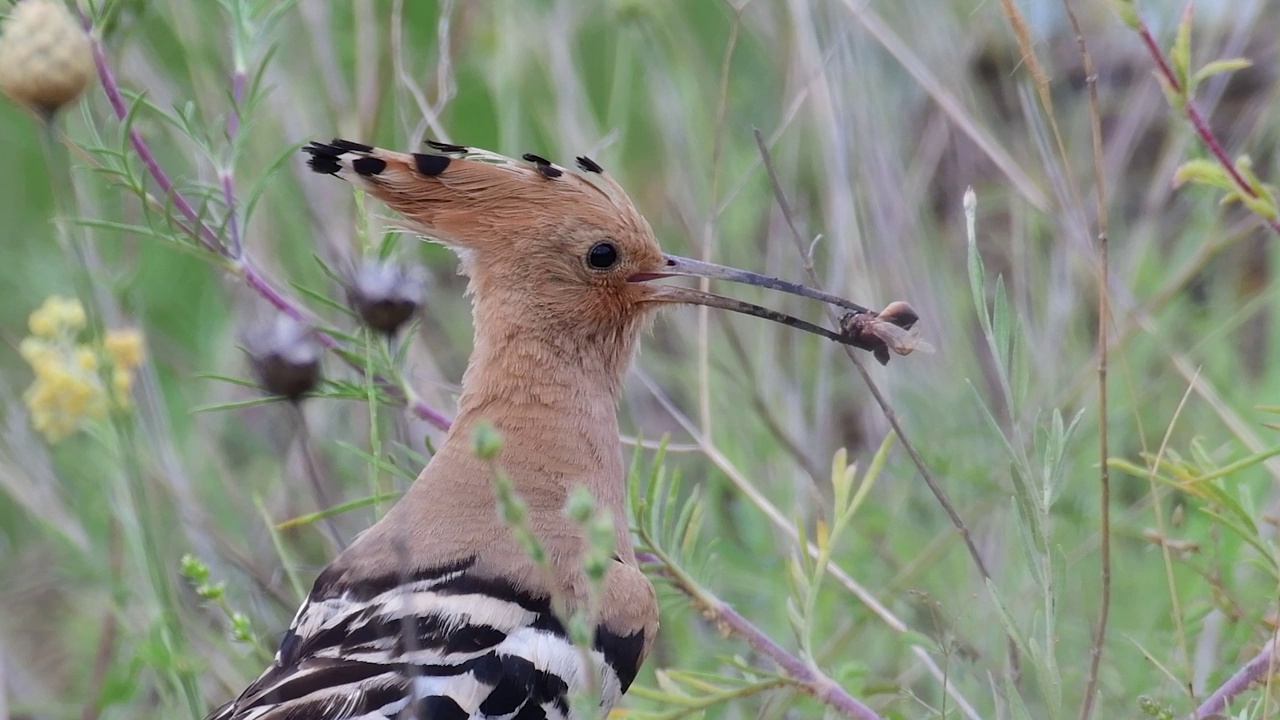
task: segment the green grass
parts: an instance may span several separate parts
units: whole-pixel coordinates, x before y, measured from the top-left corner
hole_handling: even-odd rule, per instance
[[[588,153],[624,183],[668,250],[801,281],[804,273],[751,134],[761,128],[802,234],[817,241],[814,261],[825,288],[872,308],[907,299],[936,351],[867,366],[991,570],[987,583],[899,441],[846,524],[832,482],[832,456],[845,447],[859,484],[890,427],[840,347],[778,326],[686,310],[665,313],[643,345],[619,409],[625,435],[670,440],[656,474],[652,446],[639,451],[636,492],[679,474],[679,490],[645,534],[680,568],[681,583],[655,569],[663,611],[660,641],[624,705],[638,717],[811,718],[826,712],[740,637],[722,635],[681,588],[716,597],[886,718],[1070,718],[1079,715],[1101,597],[1095,175],[1082,61],[1059,2],[1027,4],[1029,31],[1047,73],[1069,172],[999,2],[895,3],[817,2],[751,1],[740,14],[717,0],[460,2],[299,3],[119,0],[101,41],[128,100],[146,93],[131,119],[180,190],[217,223],[225,216],[217,168],[232,157],[239,201],[261,193],[242,231],[254,268],[370,355],[352,318],[316,298],[345,299],[321,263],[337,267],[383,237],[385,210],[370,202],[362,216],[348,187],[307,172],[297,144],[339,136],[408,149],[420,136],[563,162]],[[97,84],[59,118],[69,140],[75,197],[51,191],[65,181],[67,152],[46,163],[40,122],[8,102],[0,103],[0,216],[4,221],[0,314],[0,717],[200,717],[259,673],[314,575],[334,553],[307,470],[310,449],[339,534],[350,539],[388,505],[364,499],[404,490],[441,434],[329,352],[326,396],[304,402],[306,446],[293,410],[280,403],[195,411],[259,398],[256,388],[212,377],[252,379],[241,345],[245,332],[275,312],[234,273],[185,251],[191,244],[131,189],[86,165],[127,162],[132,178],[157,195]],[[1150,705],[1184,717],[1264,646],[1278,620],[1276,413],[1280,400],[1275,235],[1241,206],[1220,207],[1218,189],[1170,183],[1182,161],[1210,157],[1152,77],[1152,57],[1104,2],[1078,8],[1098,75],[1111,275],[1109,408],[1112,592],[1094,718],[1137,717]],[[141,327],[149,351],[131,414],[49,447],[32,429],[21,397],[33,376],[17,352],[29,315],[50,294],[78,295],[113,327]],[[1263,180],[1279,177],[1275,19],[1203,3],[1190,44],[1193,69],[1216,57],[1251,56],[1256,66],[1203,82],[1195,97],[1231,157],[1248,153]],[[393,253],[430,270],[431,294],[403,354],[372,352],[373,364],[448,415],[472,343],[468,304],[449,251],[399,235]],[[1280,718],[1280,702],[1256,687],[1232,702],[1231,717]],[[1181,7],[1152,1],[1138,8],[1168,52]],[[236,53],[252,86],[234,141],[226,134]],[[821,322],[816,306],[736,288],[732,295]],[[61,246],[53,220],[62,212],[92,223],[66,226],[90,268]],[[800,549],[834,527],[825,574]],[[182,575],[186,554],[208,565],[202,593]],[[976,190],[975,235],[970,245],[962,197]],[[1020,673],[1011,670],[1008,636],[1019,646]],[[419,90],[438,117],[424,125]]]

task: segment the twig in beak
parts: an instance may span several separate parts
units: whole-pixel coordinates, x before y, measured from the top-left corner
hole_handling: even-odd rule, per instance
[[[736,312],[769,320],[818,335],[842,344],[850,345],[873,352],[885,343],[870,335],[861,333],[856,335],[844,332],[836,332],[780,312],[742,301],[685,287],[665,285],[653,288],[649,300],[653,302],[700,305]],[[862,311],[870,315],[875,315],[869,311]]]
[[[820,301],[828,305],[848,310],[839,321],[839,333],[770,309],[718,295],[675,286],[653,288],[652,301],[702,305],[759,317],[812,333],[840,343],[872,352],[881,365],[888,364],[890,350],[900,355],[906,355],[916,350],[931,352],[933,348],[920,338],[914,327],[919,315],[905,302],[893,302],[879,313],[835,295],[777,278],[739,269],[667,254],[663,271],[637,274],[629,278],[633,282],[641,282],[668,277],[681,276],[721,280],[771,289]]]

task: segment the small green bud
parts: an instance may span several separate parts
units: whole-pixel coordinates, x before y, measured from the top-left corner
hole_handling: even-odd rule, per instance
[[[210,575],[210,571],[207,565],[200,559],[190,554],[185,554],[180,561],[180,571],[183,576],[198,586],[206,584]]]
[[[527,508],[522,500],[516,497],[510,497],[508,501],[502,504],[503,516],[505,522],[509,525],[521,525],[527,517]]]
[[[501,435],[491,424],[485,421],[480,421],[474,427],[472,433],[472,452],[479,459],[489,461],[496,459],[502,448],[503,443]]]
[[[585,572],[593,583],[598,583],[602,581],[613,557],[615,549],[613,518],[607,512],[598,512],[593,515],[586,526],[589,546],[583,564]]]
[[[248,644],[254,641],[249,618],[240,612],[233,612],[230,617],[232,638],[237,642]]]
[[[594,549],[604,554],[611,555],[613,551],[614,526],[612,517],[607,513],[602,512],[596,514],[588,526],[588,537]]]
[[[223,598],[225,591],[225,583],[219,583],[211,585],[206,583],[200,585],[196,588],[196,592],[202,599],[210,601],[216,601]]]
[[[544,548],[531,537],[529,540],[527,550],[529,556],[532,561],[539,566],[544,565],[549,561]]]
[[[567,629],[571,639],[576,644],[583,646],[590,646],[590,641],[593,633],[587,618],[581,613],[577,613],[569,618],[568,627]]]
[[[565,509],[566,515],[579,525],[586,525],[591,519],[595,510],[595,501],[590,491],[584,486],[576,486],[570,493],[566,502]]]
[[[609,565],[608,559],[602,557],[598,555],[592,554],[587,557],[584,563],[584,571],[589,581],[593,584],[597,584],[603,581]]]
[[[509,476],[498,469],[493,480],[496,500],[502,517],[505,523],[513,527],[522,525],[527,515],[527,506],[521,497],[516,494],[514,486]]]

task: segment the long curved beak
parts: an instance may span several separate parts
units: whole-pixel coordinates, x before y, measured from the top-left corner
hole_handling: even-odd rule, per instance
[[[703,305],[766,319],[821,336],[828,339],[875,353],[878,359],[886,353],[884,341],[870,332],[834,331],[771,309],[715,294],[673,285],[661,285],[651,287],[646,301],[665,303]],[[681,276],[721,280],[771,289],[819,301],[848,311],[845,317],[865,315],[874,318],[878,313],[840,297],[770,276],[668,254],[664,254],[665,265],[660,271],[635,274],[629,278],[629,282],[640,283],[663,278]]]
[[[773,277],[735,268],[704,262],[669,254],[664,254],[665,266],[661,272],[636,275],[630,278],[631,283],[673,276],[687,276],[722,280],[772,289],[817,300],[849,310],[856,313],[867,313],[869,309],[837,296]]]

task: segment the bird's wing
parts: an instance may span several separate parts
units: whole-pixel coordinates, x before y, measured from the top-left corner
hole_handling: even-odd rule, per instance
[[[375,720],[407,718],[438,720],[505,718],[569,718],[568,696],[585,687],[593,671],[603,710],[611,708],[631,683],[652,639],[644,629],[625,636],[597,627],[595,646],[585,653],[571,642],[547,599],[524,592],[499,579],[478,577],[469,561],[403,576],[360,581],[345,588],[328,573],[322,573],[282,641],[274,662],[240,697],[212,713],[207,720]],[[584,658],[590,656],[592,667],[584,667]]]

